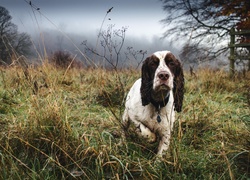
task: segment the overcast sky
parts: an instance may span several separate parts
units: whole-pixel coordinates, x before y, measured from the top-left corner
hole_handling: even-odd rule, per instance
[[[6,8],[12,17],[12,22],[17,25],[19,32],[26,32],[36,39],[43,38],[46,49],[47,47],[52,53],[56,48],[61,47],[65,50],[73,52],[72,48],[70,49],[70,45],[75,44],[82,49],[84,47],[79,45],[85,40],[94,46],[97,42],[97,36],[102,25],[102,30],[107,30],[108,25],[112,24],[115,25],[114,29],[120,29],[123,27],[127,27],[124,51],[126,51],[126,47],[132,47],[137,50],[146,50],[148,55],[159,50],[171,50],[177,57],[186,41],[184,37],[179,41],[170,42],[172,41],[169,39],[162,39],[164,31],[164,25],[159,22],[167,16],[167,12],[164,12],[162,8],[162,2],[159,0],[70,0],[0,0],[0,5]],[[65,33],[69,36],[71,40],[65,38]],[[112,7],[113,7],[112,11],[107,14],[107,11]],[[101,25],[105,17],[105,22]],[[42,33],[44,36],[40,37]]]
[[[112,29],[120,29],[123,27],[127,27],[125,43],[123,49],[124,53],[127,47],[132,47],[136,50],[146,50],[148,55],[160,50],[169,50],[178,55],[180,50],[181,49],[177,43],[171,44],[169,40],[161,38],[164,32],[164,26],[159,22],[168,14],[162,10],[162,2],[159,0],[70,0],[0,0],[0,5],[6,8],[12,17],[12,22],[17,25],[19,32],[25,32],[31,35],[35,44],[41,43],[51,52],[55,51],[59,48],[74,53],[76,48],[71,45],[76,44],[82,51],[85,47],[80,45],[85,40],[94,47],[97,42],[97,37],[102,25],[102,30],[106,30],[108,25],[112,24],[116,26]],[[113,7],[112,11],[107,14],[107,11],[112,7]],[[72,39],[70,40],[66,38],[65,34]],[[101,25],[105,17],[105,22]]]
[[[66,32],[71,32],[79,34],[97,33],[100,28],[107,11],[109,8],[114,7],[105,20],[103,27],[105,29],[108,24],[115,24],[115,27],[119,29],[124,26],[128,27],[127,36],[136,36],[150,38],[154,36],[161,36],[164,31],[163,26],[159,21],[164,18],[165,14],[162,9],[162,3],[158,0],[84,0],[30,0],[33,6],[40,8],[41,15],[37,10],[33,12],[29,4],[29,0],[0,0],[0,5],[8,9],[13,19],[13,23],[17,24],[20,31],[24,31],[30,33],[37,29],[39,23],[39,28],[57,29],[58,27]]]

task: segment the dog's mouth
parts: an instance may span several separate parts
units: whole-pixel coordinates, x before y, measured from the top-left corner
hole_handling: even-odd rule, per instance
[[[169,86],[168,86],[165,84],[161,84],[159,88],[161,89],[159,90],[170,90]]]
[[[162,85],[157,86],[155,90],[153,91],[151,95],[154,100],[157,101],[162,101],[169,93],[171,89],[170,88],[170,87],[165,84],[160,84]]]
[[[166,90],[167,92],[170,91],[170,87],[164,83],[163,83],[159,85],[156,89],[157,92],[161,91],[165,92]]]

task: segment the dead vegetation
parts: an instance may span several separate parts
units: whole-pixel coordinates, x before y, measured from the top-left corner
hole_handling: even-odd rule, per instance
[[[0,170],[0,179],[147,179],[246,179],[250,177],[250,154],[249,150],[250,144],[250,137],[249,128],[250,124],[249,105],[249,73],[245,78],[237,77],[231,80],[225,72],[202,69],[196,72],[196,79],[186,73],[186,90],[183,113],[178,113],[170,148],[160,165],[155,163],[154,145],[147,145],[132,133],[125,146],[119,146],[121,129],[119,120],[123,110],[123,99],[134,81],[140,76],[139,72],[131,70],[113,71],[107,71],[103,69],[79,69],[71,68],[66,70],[44,63],[41,67],[28,67],[24,69],[17,65],[7,68],[0,69]]]

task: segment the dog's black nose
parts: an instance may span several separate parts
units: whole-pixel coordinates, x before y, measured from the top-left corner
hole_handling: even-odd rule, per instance
[[[159,79],[165,81],[169,79],[169,73],[164,71],[160,72],[158,74]]]

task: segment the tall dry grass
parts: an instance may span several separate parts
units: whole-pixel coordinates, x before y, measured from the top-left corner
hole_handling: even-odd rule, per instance
[[[175,125],[170,147],[161,163],[156,164],[154,150],[157,146],[153,144],[147,144],[135,136],[132,131],[125,147],[120,146],[120,119],[124,108],[123,103],[126,93],[136,79],[140,76],[139,72],[131,70],[111,71],[100,69],[59,69],[45,62],[42,66],[30,67],[15,66],[0,69],[0,179],[246,179],[250,177],[249,155],[250,139],[249,127],[250,123],[249,104],[249,73],[246,78],[236,77],[231,80],[225,72],[202,69],[196,72],[197,77],[192,77],[186,72],[186,91],[183,112],[177,115],[177,120]]]

